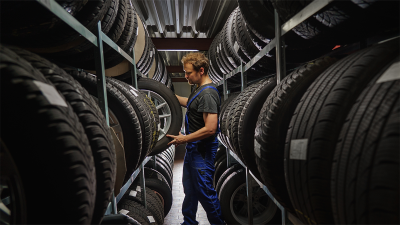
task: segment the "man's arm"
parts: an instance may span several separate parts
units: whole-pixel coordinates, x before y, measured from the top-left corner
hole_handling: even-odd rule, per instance
[[[188,98],[183,97],[176,95],[177,98],[181,106],[186,108],[188,100]]]
[[[202,128],[193,133],[186,135],[184,135],[180,134],[176,136],[167,134],[168,137],[171,137],[175,139],[168,143],[168,145],[172,144],[177,145],[183,144],[189,142],[193,142],[195,141],[204,139],[213,135],[214,135],[217,129],[218,125],[218,114],[216,113],[207,113],[203,112],[203,118],[205,123],[205,127]]]

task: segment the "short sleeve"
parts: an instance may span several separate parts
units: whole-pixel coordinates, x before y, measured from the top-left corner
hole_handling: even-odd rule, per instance
[[[216,97],[211,94],[207,93],[205,93],[199,100],[198,108],[197,112],[217,113],[218,113],[218,101],[219,101]]]

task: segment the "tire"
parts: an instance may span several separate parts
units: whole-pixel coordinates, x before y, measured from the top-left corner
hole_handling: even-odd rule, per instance
[[[377,82],[383,75],[391,73],[394,77],[396,72],[390,69],[399,65],[399,57],[378,73],[360,95],[350,111],[342,128],[336,147],[332,166],[331,187],[331,197],[334,220],[336,224],[344,223],[349,224],[399,224],[399,203],[393,199],[399,199],[399,155],[400,123],[399,80],[394,80],[383,82]]]
[[[126,98],[134,109],[140,123],[142,138],[141,136],[142,142],[142,150],[140,155],[139,164],[144,161],[145,157],[150,153],[151,149],[152,140],[153,132],[152,128],[150,113],[144,100],[147,96],[143,95],[131,86],[121,81],[112,78],[108,78],[107,81],[121,92]]]
[[[147,208],[151,213],[158,224],[163,224],[164,222],[164,210],[162,204],[162,202],[159,198],[154,191],[149,188],[146,187],[146,198]],[[142,204],[142,195],[141,191],[136,191],[141,189],[138,185],[139,189],[132,188],[127,191],[123,198],[125,199],[132,200],[140,204]]]
[[[246,56],[247,58],[246,62],[250,61],[255,55],[259,53],[259,51],[255,45],[253,43],[249,34],[247,30],[246,25],[242,18],[242,14],[239,10],[236,15],[236,27],[235,25],[236,30],[234,31],[236,36],[237,43],[238,43],[241,49]],[[275,71],[276,63],[266,57],[264,59],[264,57],[258,61],[255,65],[254,68],[266,73],[274,73]]]
[[[86,134],[71,106],[45,77],[28,63],[6,47],[0,45],[1,112],[2,118],[1,130],[1,140],[9,150],[19,171],[26,197],[27,217],[27,223],[35,224],[50,223],[58,223],[60,217],[65,218],[63,222],[72,224],[85,223],[91,223],[95,201],[96,189],[95,169],[91,150]],[[47,208],[48,215],[43,218],[43,208]],[[48,93],[44,94],[43,90],[49,90],[53,99]],[[58,207],[47,207],[50,205],[58,205]],[[57,189],[53,185],[57,183]],[[21,142],[21,137],[25,138]]]
[[[239,116],[235,116],[235,114],[237,110],[236,109],[240,107],[240,105],[246,101],[249,94],[249,90],[253,90],[261,85],[261,83],[265,82],[267,81],[263,80],[262,81],[255,83],[248,87],[235,98],[235,99],[230,105],[229,113],[227,117],[226,128],[226,135],[227,141],[230,145],[230,149],[239,157],[242,162],[244,162],[244,159],[240,150],[237,137],[238,137],[238,124],[234,122],[239,120]]]
[[[104,218],[101,224],[102,225],[107,225],[105,224],[113,225],[117,224],[122,225],[141,225],[138,221],[129,216],[122,214],[112,214],[104,216]]]
[[[214,163],[215,168],[218,165],[216,165],[220,158],[225,157],[226,157],[226,150],[225,146],[221,145],[218,148],[217,152],[215,156]]]
[[[1,153],[0,162],[0,175],[2,178],[1,182],[3,187],[0,193],[1,199],[5,199],[8,197],[12,205],[5,206],[6,209],[10,210],[11,214],[8,218],[2,218],[3,223],[14,224],[26,224],[27,218],[27,210],[25,194],[20,174],[11,154],[8,149],[5,145],[1,139],[0,141],[0,155]]]
[[[345,44],[355,42],[380,33],[385,30],[398,29],[399,23],[399,10],[398,3],[389,1],[385,2],[377,1],[370,2],[356,1],[334,1],[314,15],[303,22],[293,29],[297,34],[305,39],[314,40],[314,42],[327,42],[344,45]],[[311,2],[307,0],[303,1],[293,1],[291,2],[279,0],[273,0],[272,2],[277,10],[281,18],[285,22],[301,10]]]
[[[58,33],[53,32],[60,29],[63,25],[60,19],[43,6],[36,2],[26,2],[24,3],[12,1],[1,2],[1,15],[8,19],[11,22],[1,24],[1,32],[2,30],[1,38],[3,43],[19,45],[23,44],[24,46],[39,47],[50,46],[46,41],[56,42],[56,44],[60,44],[60,40],[55,40],[45,35],[53,35]],[[65,1],[56,1],[66,11],[72,16],[75,16],[82,8],[85,4],[84,0],[76,1],[67,0]]]
[[[239,9],[237,7],[231,14],[226,23],[223,39],[225,40],[223,42],[225,47],[226,53],[227,56],[232,58],[232,60],[229,60],[229,57],[228,59],[231,64],[234,68],[236,68],[240,65],[241,61],[235,50],[234,52],[234,39],[231,38],[235,37],[231,35],[231,34],[233,30],[233,20],[236,16],[236,14]]]
[[[300,99],[314,80],[326,69],[337,60],[329,57],[325,57],[306,64],[296,70],[283,79],[279,85],[272,91],[263,105],[256,124],[254,142],[254,153],[257,167],[263,182],[276,200],[290,212],[295,213],[288,194],[284,177],[284,148],[287,131],[289,127],[290,120]]]
[[[221,205],[221,211],[224,219],[227,224],[246,224],[248,220],[247,216],[247,200],[240,200],[242,199],[246,199],[246,176],[245,169],[239,169],[228,176],[225,180],[221,187],[219,194],[219,198]],[[253,220],[254,224],[266,224],[274,218],[277,211],[277,206],[259,186],[256,182],[253,182],[252,190],[253,192]],[[260,213],[259,210],[254,210],[261,208],[267,208]],[[241,211],[245,211],[241,214],[240,213]]]
[[[169,173],[171,181],[172,181],[173,177],[173,173],[171,164],[174,162],[171,163],[170,160],[169,162],[166,156],[162,156],[162,155],[159,157],[157,157],[157,161],[158,161],[166,168],[168,173]],[[171,186],[172,188],[172,185]]]
[[[151,213],[148,209],[144,208],[144,206],[132,200],[126,199],[122,199],[118,204],[118,209],[119,213],[125,214],[133,218],[143,225],[159,225],[154,219],[153,215]]]
[[[164,112],[170,112],[170,125],[168,128],[168,124],[165,123],[167,120],[160,120],[160,134],[158,137],[158,141],[152,150],[150,155],[158,154],[163,151],[169,147],[167,144],[171,141],[169,138],[164,135],[167,134],[176,134],[180,131],[182,120],[182,112],[178,101],[176,97],[171,90],[161,83],[151,79],[145,78],[140,78],[138,81],[138,88],[142,91],[146,93],[149,98],[153,100],[158,98],[158,103],[161,100],[168,103],[162,107],[158,109],[159,114],[159,118],[162,119]]]
[[[52,82],[70,104],[77,115],[84,129],[89,141],[94,159],[96,171],[96,194],[95,207],[93,213],[92,223],[99,224],[107,208],[115,182],[116,172],[116,156],[111,134],[104,117],[101,112],[97,104],[91,97],[87,91],[76,81],[71,76],[54,64],[39,56],[28,51],[14,47],[8,47],[14,52],[27,61],[35,68],[39,70],[48,80]]]
[[[149,168],[145,168],[144,173],[145,171],[145,179],[146,177],[145,183],[146,187],[148,187],[153,190],[159,193],[163,197],[164,203],[164,216],[166,216],[169,212],[171,208],[173,199],[172,192],[172,191],[166,179],[162,175],[162,174],[155,170]]]
[[[220,139],[223,144],[229,149],[234,151],[233,147],[230,142],[228,137],[229,135],[228,131],[229,125],[229,123],[228,125],[231,109],[232,107],[237,98],[238,97],[234,95],[233,94],[230,102],[228,97],[228,99],[226,104],[227,104],[223,112],[221,110],[221,114],[222,116],[220,120],[221,121],[220,124],[221,133],[219,134],[221,138]]]
[[[385,66],[398,55],[399,47],[398,39],[395,39],[355,53],[335,63],[316,79],[306,92],[297,106],[290,123],[285,142],[285,162],[284,166],[289,195],[299,219],[305,223],[310,221],[316,223],[333,223],[330,193],[330,178],[334,149],[339,136],[340,130],[353,103],[372,78]],[[307,150],[306,157],[294,154],[298,145],[302,145],[303,142]],[[298,142],[298,139],[308,139],[306,144],[304,140]]]
[[[79,20],[78,18],[84,18],[84,20],[90,20],[85,26],[91,33],[96,33],[97,29],[97,23],[101,20],[101,29],[103,33],[107,34],[110,30],[115,20],[118,10],[119,4],[119,0],[97,0],[93,1],[88,1],[83,8],[77,15],[75,18]],[[73,55],[76,55],[89,49],[93,47],[93,44],[89,42],[86,38],[82,37],[79,33],[74,30],[70,35],[75,36],[75,40],[71,40],[70,42],[65,41],[58,46],[51,48],[47,49],[45,48],[38,50],[38,53],[46,53],[42,56],[52,59],[68,63],[68,59]],[[99,12],[96,14],[94,13]]]
[[[127,12],[131,10],[130,4],[128,8],[127,0],[119,0],[119,7],[114,7],[117,12],[115,20],[110,30],[106,35],[114,42],[120,47],[121,42],[120,40],[121,36],[125,30],[132,30],[131,21],[132,19],[131,12]],[[87,44],[91,46],[85,51],[81,52],[77,54],[73,57],[66,57],[62,60],[70,65],[73,65],[80,68],[84,68],[90,70],[95,70],[96,68],[95,54],[92,53],[96,47],[89,43]],[[107,64],[107,60],[110,54],[115,56],[116,51],[111,48],[108,44],[103,44],[103,48],[105,68],[109,68]],[[126,45],[128,40],[124,39],[125,43],[121,43]],[[123,38],[127,36],[122,36]]]
[[[130,178],[135,169],[137,168],[142,150],[142,134],[139,120],[133,108],[126,97],[115,87],[109,82],[109,78],[106,78],[106,88],[108,101],[109,111],[113,113],[118,121],[110,121],[110,127],[113,128],[118,135],[125,151],[125,155],[127,171],[125,175],[125,181]],[[67,71],[93,96],[97,97],[97,78],[95,75],[83,72],[75,71]]]
[[[226,157],[222,157],[217,163],[217,165],[214,173],[213,182],[213,187],[215,188],[221,176],[227,168],[227,159]]]
[[[221,71],[221,69],[219,65],[219,62],[217,62],[216,50],[215,39],[216,41],[215,37],[214,39],[210,46],[209,52],[210,56],[209,54],[210,67],[212,67],[215,72],[215,75],[221,80],[224,73],[224,71]],[[217,34],[216,37],[218,37]]]
[[[260,176],[255,159],[254,148],[254,142],[247,143],[247,140],[254,140],[254,132],[256,125],[258,116],[261,110],[263,104],[271,92],[276,86],[276,78],[271,78],[261,83],[259,87],[252,89],[254,90],[249,89],[249,93],[253,92],[246,100],[245,102],[239,105],[240,111],[236,108],[234,125],[238,128],[238,133],[234,133],[233,139],[238,138],[238,146],[241,154],[243,158],[245,164],[253,173],[260,181]]]
[[[218,195],[218,197],[221,189],[221,187],[222,185],[228,176],[234,172],[244,168],[240,165],[242,164],[237,163],[226,169],[220,177],[220,178],[217,183],[215,187],[215,189]]]
[[[167,168],[164,163],[159,160],[156,161],[156,170],[154,167],[154,160],[152,159],[147,163],[146,163],[145,167],[149,168],[154,169],[161,173],[164,177],[168,183],[169,186],[172,187],[172,176],[170,172]]]
[[[138,24],[137,15],[135,11],[129,3],[128,5],[128,14],[127,23],[121,37],[116,43],[122,49],[130,56],[134,55],[133,54],[133,49],[136,43],[138,31]],[[105,67],[107,68],[111,68],[117,65],[122,62],[125,58],[115,51],[111,50],[111,52],[108,52],[105,56]],[[130,75],[130,69],[128,72],[129,72]]]
[[[224,50],[221,48],[223,47],[222,42],[223,30],[220,32],[219,33],[217,37],[216,35],[216,45],[218,50],[217,53],[217,57],[219,60],[220,64],[224,69],[226,72],[227,73],[228,73],[235,68],[231,67],[230,63],[226,61],[228,60],[225,55]]]

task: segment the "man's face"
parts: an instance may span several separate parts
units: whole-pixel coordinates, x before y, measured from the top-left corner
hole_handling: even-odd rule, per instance
[[[199,72],[195,71],[192,64],[189,63],[184,65],[185,77],[190,85],[196,84],[200,84],[201,82],[201,76],[202,72],[204,69],[202,68],[201,67]]]

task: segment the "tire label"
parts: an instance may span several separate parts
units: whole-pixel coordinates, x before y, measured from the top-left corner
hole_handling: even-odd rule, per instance
[[[222,44],[220,42],[219,47],[219,48],[222,52]]]
[[[130,212],[128,210],[122,209],[118,212],[121,214],[126,215]]]
[[[138,94],[132,89],[130,89],[130,92],[137,97],[138,97]]]
[[[254,151],[259,158],[261,158],[260,150],[261,146],[257,141],[258,140],[254,139]]]
[[[139,186],[137,186],[136,190],[137,192],[141,192],[141,187]]]
[[[217,46],[217,50],[216,50],[218,54],[219,52],[219,46]]]
[[[290,149],[290,154],[289,158],[291,159],[300,160],[306,160],[307,158],[307,151],[308,139],[297,139],[295,140],[291,140]]]
[[[163,181],[163,180],[160,174],[157,174],[158,179],[161,181]]]
[[[235,41],[234,46],[233,45],[235,52],[238,52],[239,48],[239,46],[237,42],[238,41]]]
[[[54,86],[48,84],[35,80],[34,79],[34,84],[40,89],[42,93],[51,105],[55,105],[64,107],[68,107],[67,103],[66,102],[61,95],[57,91]]]
[[[155,221],[154,217],[152,216],[147,216],[148,219],[150,223],[154,223]]]
[[[380,77],[377,81],[376,83],[382,83],[386,82],[400,79],[400,61],[393,63]]]
[[[131,190],[129,194],[129,196],[131,196],[136,197],[137,195],[137,191],[135,191]]]

